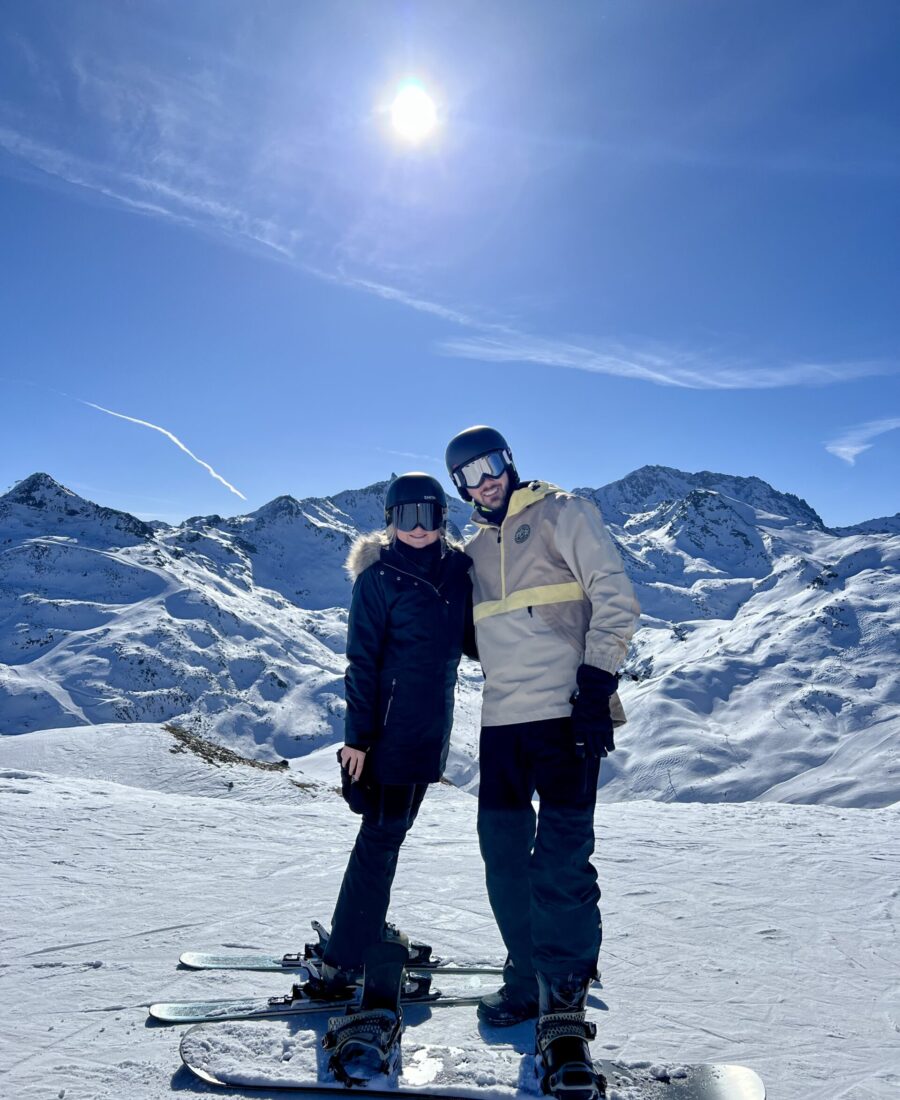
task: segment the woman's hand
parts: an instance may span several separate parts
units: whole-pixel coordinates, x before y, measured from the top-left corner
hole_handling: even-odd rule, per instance
[[[348,746],[344,746],[341,751],[341,766],[347,770],[352,780],[357,781],[361,776],[365,762],[366,756],[366,751]]]

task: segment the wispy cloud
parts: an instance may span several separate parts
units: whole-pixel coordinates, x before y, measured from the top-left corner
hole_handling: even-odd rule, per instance
[[[225,235],[234,243],[261,245],[287,259],[294,259],[296,242],[302,237],[298,232],[281,226],[274,220],[255,217],[237,207],[206,195],[185,190],[163,180],[133,172],[115,171],[70,153],[63,149],[38,142],[7,127],[0,127],[0,149],[43,173],[62,182],[100,195],[137,213],[181,224],[188,228]]]
[[[196,455],[171,432],[164,428],[144,420],[119,413],[89,401],[78,399],[80,403],[117,418],[154,430],[161,433],[192,459],[206,470],[209,474],[242,500],[246,500],[246,496],[215,471],[213,467]]]
[[[469,333],[439,342],[436,349],[442,355],[494,363],[527,363],[625,377],[660,385],[705,390],[770,389],[792,386],[823,386],[896,371],[894,363],[871,360],[827,362],[739,360],[713,351],[685,349],[646,342],[614,343],[594,347],[588,342],[530,334],[480,316],[476,310],[456,307],[370,277],[351,274],[340,268],[329,270],[301,255],[304,233],[273,218],[254,217],[233,203],[147,175],[126,171],[115,172],[0,126],[0,147],[53,177],[100,194],[140,214],[166,219],[199,231],[215,233],[242,247],[263,247],[269,256],[290,264],[310,276],[438,318]]]
[[[435,348],[442,355],[494,363],[524,363],[624,377],[664,386],[709,390],[773,389],[795,386],[824,386],[896,372],[897,364],[882,360],[848,360],[825,362],[787,360],[779,362],[748,358],[737,359],[725,352],[687,349],[655,342],[611,343],[602,347],[521,332],[507,324],[485,320],[472,311],[447,306],[378,281],[307,268],[308,272],[348,288],[362,291],[411,309],[433,315],[474,333],[439,341]]]
[[[486,328],[490,326],[477,320],[471,315],[454,308],[440,304],[388,285],[368,279],[339,274],[329,277],[346,287],[363,291],[389,301],[396,302],[408,308],[435,316],[464,327]]]
[[[527,363],[630,378],[656,385],[707,390],[772,389],[793,386],[822,386],[895,371],[898,364],[870,360],[823,362],[736,356],[716,349],[687,349],[639,340],[619,342],[525,332],[458,303],[436,301],[434,295],[389,284],[384,240],[401,233],[408,219],[404,204],[390,205],[392,176],[361,172],[343,150],[349,143],[299,121],[297,111],[261,110],[267,73],[240,71],[251,54],[240,52],[180,69],[172,60],[184,51],[172,48],[159,55],[129,48],[123,52],[99,50],[84,33],[67,42],[68,65],[42,58],[24,38],[18,44],[30,69],[70,79],[75,109],[96,125],[91,147],[73,144],[79,127],[63,132],[53,111],[41,126],[39,113],[18,116],[0,107],[0,150],[47,176],[103,197],[141,215],[173,222],[288,264],[310,276],[433,317],[461,332],[437,344],[439,354],[491,363]],[[728,125],[736,110],[756,109],[759,86],[755,70],[735,89],[728,105],[715,96],[686,132],[670,135],[671,146],[630,135],[628,145],[636,159],[693,157],[692,148],[710,149],[702,134]],[[342,245],[354,237],[354,223],[360,236],[358,274],[341,266]],[[777,71],[782,82],[794,79],[793,51],[779,48]],[[397,282],[423,283],[407,268]],[[300,84],[291,86],[292,102],[302,100]],[[128,42],[145,41],[129,34]],[[775,95],[770,79],[767,95]]]
[[[709,351],[691,351],[657,344],[638,346],[611,344],[605,347],[589,347],[584,344],[529,335],[498,327],[494,333],[445,340],[438,347],[444,355],[495,363],[533,363],[545,366],[625,377],[660,385],[694,389],[766,389],[793,386],[826,385],[894,371],[895,365],[877,361],[847,361],[830,363],[739,361]]]
[[[379,447],[377,449],[380,453],[391,456],[426,462],[433,465],[440,465],[442,460],[434,456],[412,452],[393,450]]]
[[[849,427],[837,438],[825,444],[825,448],[828,452],[845,461],[850,465],[854,465],[857,456],[872,446],[871,440],[884,433],[900,428],[900,417],[869,421]]]

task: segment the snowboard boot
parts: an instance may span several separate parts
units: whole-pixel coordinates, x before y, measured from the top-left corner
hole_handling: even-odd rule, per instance
[[[476,1013],[482,1022],[499,1027],[512,1026],[527,1020],[535,1018],[538,1014],[538,989],[534,974],[529,970],[527,975],[520,969],[516,968],[510,956],[506,957],[503,969],[504,982],[500,989],[481,998]]]
[[[512,1026],[534,1018],[538,1015],[539,1002],[536,988],[526,983],[505,983],[495,992],[487,994],[480,999],[477,1009],[478,1018],[483,1022],[498,1027]]]
[[[346,1015],[330,1018],[327,1031],[322,1041],[323,1048],[331,1051],[328,1067],[338,1080],[346,1086],[365,1085],[379,1074],[392,1075],[398,1068],[403,1019],[400,1001],[404,972],[409,956],[408,942],[401,933],[370,947],[366,955],[362,997],[359,1007],[348,1008]]]
[[[592,978],[571,976],[554,979],[538,972],[539,1013],[535,1034],[536,1070],[541,1077],[541,1086],[544,1093],[565,1100],[595,1100],[606,1095],[606,1079],[595,1069],[588,1044],[596,1035],[596,1026],[585,1019],[585,1006]]]

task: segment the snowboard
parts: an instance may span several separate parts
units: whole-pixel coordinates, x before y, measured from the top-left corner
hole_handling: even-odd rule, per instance
[[[261,1022],[233,1022],[197,1025],[186,1032],[179,1047],[182,1061],[193,1074],[210,1084],[228,1087],[318,1093],[347,1090],[327,1069],[328,1056],[321,1044],[321,1030],[296,1027],[296,1021]],[[428,1007],[406,1009],[407,1023],[398,1070],[390,1076],[375,1077],[360,1091],[383,1100],[405,1096],[441,1097],[456,1100],[509,1100],[541,1096],[533,1055],[517,1050],[508,1043],[479,1042],[470,1038],[463,1046],[416,1041],[416,1020]],[[747,1067],[724,1064],[674,1064],[628,1063],[600,1060],[594,1064],[609,1082],[606,1093],[610,1100],[765,1100],[765,1089],[759,1077]]]

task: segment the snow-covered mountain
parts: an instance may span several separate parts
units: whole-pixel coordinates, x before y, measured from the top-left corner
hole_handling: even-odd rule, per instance
[[[602,488],[576,490],[598,502],[619,544],[645,613],[626,666],[622,692],[630,720],[602,774],[607,801],[641,797],[683,801],[768,800],[875,806],[897,802],[900,779],[896,747],[900,726],[900,536],[889,519],[831,531],[806,502],[756,479],[652,466]],[[34,474],[0,499],[0,733],[121,721],[177,722],[259,759],[296,758],[341,737],[343,656],[349,586],[342,562],[355,533],[381,526],[385,482],[326,498],[280,497],[245,517],[195,517],[180,525],[150,524],[85,501],[43,474]],[[463,667],[449,777],[464,787],[476,783],[478,667]],[[460,530],[468,520],[467,507],[454,499],[450,518]]]
[[[684,499],[694,491],[710,491],[744,503],[759,513],[782,517],[786,520],[822,529],[824,525],[816,512],[799,497],[777,491],[767,483],[755,477],[741,477],[704,471],[692,474],[656,464],[639,468],[622,479],[597,490],[575,490],[581,494],[594,496],[609,524],[623,525],[630,517],[641,514],[659,505]]]
[[[900,534],[900,512],[890,517],[882,517],[866,521],[853,526],[832,529],[833,533],[841,535],[847,535],[867,533],[872,534],[880,533],[891,534]]]

